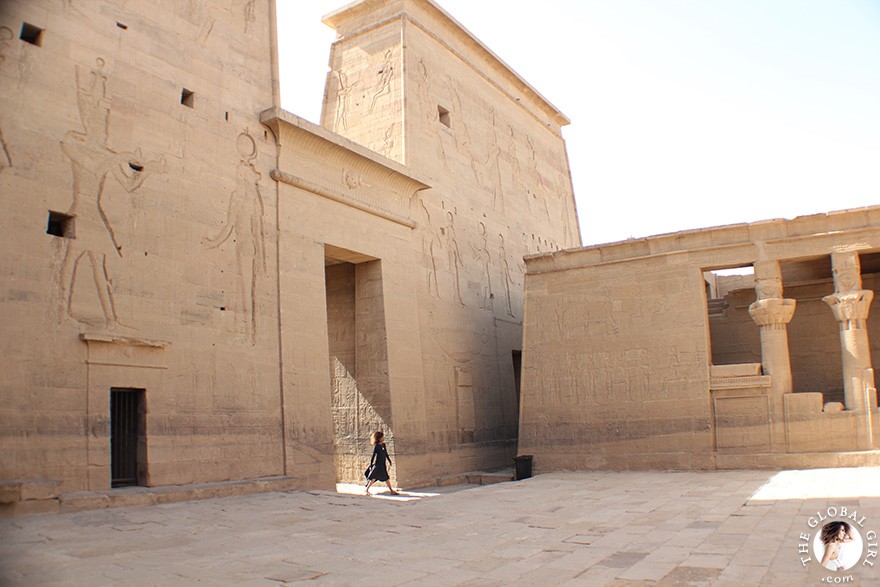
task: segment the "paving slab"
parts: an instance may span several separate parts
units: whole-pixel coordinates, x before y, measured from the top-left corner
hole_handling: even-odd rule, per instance
[[[540,475],[523,481],[483,485],[461,485],[368,497],[358,494],[363,488],[341,486],[339,491],[283,491],[153,505],[22,516],[0,521],[0,586],[63,585],[238,585],[275,587],[282,585],[494,586],[525,585],[645,586],[650,585],[880,585],[880,569],[864,563],[872,532],[880,531],[880,469],[874,468],[799,471],[607,472],[569,472]],[[833,574],[812,560],[803,565],[798,547],[803,533],[815,536],[816,526],[810,519],[841,506],[858,512],[864,555],[855,567]]]

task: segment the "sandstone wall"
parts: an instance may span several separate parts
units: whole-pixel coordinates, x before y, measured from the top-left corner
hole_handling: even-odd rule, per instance
[[[62,478],[64,492],[109,487],[109,388],[145,388],[149,469],[144,484],[156,485],[277,475],[283,472],[279,403],[275,204],[268,175],[275,149],[257,114],[272,102],[268,3],[205,1],[196,3],[11,0],[0,4],[0,129],[3,145],[0,169],[2,241],[0,311],[5,326],[0,348],[3,357],[0,478]],[[42,30],[35,45],[19,38],[24,22]],[[46,234],[54,212],[56,232],[67,230],[65,237]],[[58,225],[59,214],[73,217],[66,229]]]
[[[409,274],[419,310],[417,333],[424,377],[423,398],[410,389],[391,390],[405,404],[415,402],[422,414],[411,434],[394,433],[401,456],[413,458],[414,476],[432,478],[456,471],[509,465],[515,446],[518,412],[513,353],[521,349],[523,254],[579,245],[580,239],[561,127],[568,120],[438,7],[428,2],[391,1],[356,6],[325,18],[340,36],[332,48],[322,122],[324,126],[407,166],[432,186],[413,197],[408,215],[415,222],[410,247],[414,269]],[[395,415],[398,428],[404,422]]]
[[[327,19],[341,34],[332,51],[322,128],[279,110],[274,94],[271,1],[208,0],[186,3],[14,0],[0,4],[0,179],[2,236],[0,315],[4,321],[2,394],[8,400],[0,410],[0,479],[63,479],[62,492],[104,489],[111,484],[113,456],[111,401],[113,390],[136,399],[133,417],[140,486],[287,475],[307,487],[331,487],[335,481],[358,481],[369,454],[368,433],[383,427],[397,465],[393,472],[402,484],[430,483],[473,470],[508,466],[515,451],[519,408],[516,382],[522,331],[523,255],[581,244],[561,128],[566,118],[436,5],[426,0],[366,2],[347,7]]]
[[[880,332],[876,316],[869,314],[863,328],[854,313],[845,340],[860,363],[849,379],[860,386],[851,394],[852,408],[842,413],[840,405],[823,412],[821,395],[810,391],[828,392],[827,400],[840,402],[845,379],[839,323],[822,297],[834,293],[860,300],[876,287],[877,255],[880,250],[880,208],[872,208],[698,230],[527,257],[520,453],[533,454],[536,471],[591,468],[685,468],[763,466],[831,466],[845,462],[833,455],[818,460],[805,453],[868,450],[877,434],[877,405],[870,378],[862,368],[866,347],[875,365]],[[797,300],[793,319],[765,323],[774,345],[770,357],[762,346],[760,330],[747,311],[756,294],[742,289],[727,295],[727,309],[708,299],[704,272],[748,265],[760,261],[762,269],[779,262],[783,297]],[[779,335],[786,332],[793,384],[788,390],[784,369],[788,366]],[[835,283],[829,280],[833,253],[842,264],[836,268]],[[777,375],[761,375],[761,362],[777,369]],[[861,262],[862,283],[855,286],[854,268]],[[861,301],[853,311],[865,312],[865,301]],[[869,346],[855,340],[866,333]],[[840,287],[858,290],[842,295]]]

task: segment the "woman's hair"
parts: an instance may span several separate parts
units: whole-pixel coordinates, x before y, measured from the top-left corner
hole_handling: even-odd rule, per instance
[[[371,444],[374,445],[380,442],[384,437],[384,433],[381,431],[377,430],[371,435],[370,440]]]
[[[843,529],[847,536],[851,536],[851,529],[848,523],[841,521],[833,521],[823,526],[821,533],[821,540],[825,545],[837,540],[840,530]]]

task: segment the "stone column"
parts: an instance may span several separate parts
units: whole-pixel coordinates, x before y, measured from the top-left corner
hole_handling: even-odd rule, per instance
[[[765,261],[754,263],[756,285],[757,301],[750,305],[749,312],[752,318],[760,327],[763,373],[771,377],[769,396],[772,430],[771,443],[774,451],[785,451],[784,402],[784,394],[792,392],[792,378],[787,331],[787,325],[792,318],[795,310],[796,300],[782,298],[782,278],[778,261]]]
[[[846,409],[863,412],[867,410],[866,389],[874,389],[874,383],[868,335],[866,323],[874,291],[862,289],[859,255],[853,252],[831,254],[835,293],[824,297],[823,301],[829,305],[839,324],[842,356],[843,360],[844,400]]]

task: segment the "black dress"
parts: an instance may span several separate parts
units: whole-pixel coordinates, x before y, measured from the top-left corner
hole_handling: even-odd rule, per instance
[[[388,455],[386,445],[384,443],[374,445],[374,449],[370,464],[375,466],[372,472],[368,478],[371,479],[384,482],[389,480],[389,475],[387,470],[386,461],[391,464],[391,460]]]

